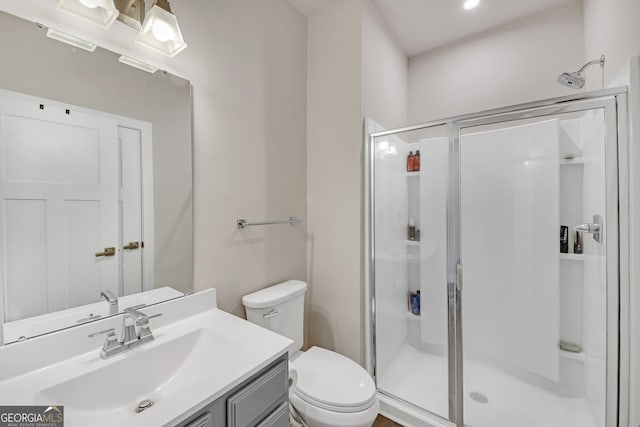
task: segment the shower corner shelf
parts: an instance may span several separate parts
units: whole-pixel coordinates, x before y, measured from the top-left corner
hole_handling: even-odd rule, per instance
[[[420,314],[417,315],[412,313],[411,311],[406,311],[407,317],[414,320],[420,319]]]
[[[566,253],[560,253],[560,259],[563,260],[579,261],[583,261],[585,260],[585,256],[584,254]]]
[[[566,165],[579,164],[583,164],[585,163],[585,159],[581,157],[574,157],[576,158],[565,159],[561,159],[560,161],[560,165]]]
[[[407,177],[415,177],[420,176],[420,171],[415,171],[411,172],[406,172]]]
[[[583,362],[585,361],[585,355],[583,352],[577,353],[562,350],[558,350],[560,351],[560,356],[564,358]]]
[[[420,241],[410,240],[406,240],[406,242],[407,246],[418,247],[420,246]]]

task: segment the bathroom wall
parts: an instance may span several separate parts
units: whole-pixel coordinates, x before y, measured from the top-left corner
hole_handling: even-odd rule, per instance
[[[361,168],[362,130],[361,20],[362,6],[360,0],[344,0],[336,3],[308,18],[307,65],[308,76],[307,97],[307,140],[308,280],[310,286],[309,343],[338,351],[357,361],[362,361],[361,274],[362,172]]]
[[[403,126],[407,123],[408,60],[407,56],[397,43],[371,1],[363,1],[362,26],[362,107],[364,116],[372,118],[386,129]]]
[[[581,2],[575,2],[444,46],[413,57],[409,60],[409,122],[414,123],[536,100],[574,93],[571,89],[556,84],[557,76],[563,71],[573,71],[583,64],[583,31]]]
[[[242,231],[236,230],[236,219],[245,218],[249,220],[280,219],[295,215],[306,219],[306,20],[285,0],[193,0],[186,2],[172,2],[172,8],[178,19],[188,48],[172,59],[147,51],[134,43],[135,31],[117,21],[108,32],[55,11],[55,2],[36,0],[1,0],[0,8],[96,42],[108,48],[140,58],[190,80],[193,85],[193,129],[195,290],[213,287],[218,288],[218,304],[222,309],[244,316],[240,296],[276,282],[290,278],[302,279],[306,278],[306,225],[258,227]]]
[[[640,27],[637,22],[640,15],[640,2],[633,0],[584,0],[584,51],[585,61],[596,59],[602,54],[606,54],[605,79],[605,88],[614,79],[625,66],[629,58],[640,53]],[[586,86],[587,90],[598,89],[602,87],[602,80],[597,66],[586,71],[587,82]]]
[[[384,127],[400,126],[406,122],[406,58],[391,37],[368,0],[345,0],[336,2],[308,18],[308,30],[307,149],[308,269],[310,288],[309,343],[333,349],[360,362],[364,361],[362,310],[363,299],[362,264],[363,173],[362,164],[363,136],[363,116],[370,117]]]

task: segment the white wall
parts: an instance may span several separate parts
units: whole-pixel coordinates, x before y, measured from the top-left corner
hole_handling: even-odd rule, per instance
[[[605,76],[605,86],[614,79],[624,67],[631,56],[637,55],[640,51],[640,26],[637,19],[640,15],[640,3],[636,0],[584,0],[584,49],[585,61],[596,59],[602,54],[606,55]],[[596,66],[586,71],[587,80],[586,89],[601,89],[601,74]]]
[[[375,8],[370,1],[366,0],[363,2],[362,25],[362,103],[363,115],[373,119],[384,128],[388,129],[405,125],[407,121],[408,59],[406,55],[394,39],[391,33]]]
[[[361,63],[361,4],[359,0],[346,0],[333,4],[308,19],[308,68],[307,105],[307,187],[309,274],[310,294],[309,343],[336,350],[357,361],[362,361],[361,304],[361,196],[362,192],[361,151],[362,146]]]
[[[362,121],[363,115],[371,118],[384,127],[400,126],[406,122],[407,60],[368,0],[347,0],[333,3],[308,19],[307,188],[309,272],[310,294],[309,343],[336,350],[357,361],[363,361],[362,276],[362,224],[363,216]]]
[[[304,279],[306,275],[305,224],[295,226],[259,227],[243,231],[236,231],[236,219],[245,218],[249,220],[280,219],[295,215],[304,219],[306,215],[305,135],[306,79],[306,21],[286,0],[196,0],[172,3],[172,8],[179,21],[188,48],[172,59],[146,51],[134,43],[135,31],[117,21],[107,32],[56,11],[54,1],[28,0],[19,2],[0,0],[0,8],[98,43],[108,48],[135,56],[189,79],[193,85],[193,139],[195,259],[194,286],[196,290],[217,287],[219,308],[244,316],[240,300],[243,295],[284,279]]]
[[[575,2],[454,43],[412,57],[409,62],[409,122],[414,123],[569,94],[574,90],[556,84],[557,76],[564,71],[575,71],[583,62],[583,31],[581,2]]]
[[[178,2],[184,9],[179,15],[184,35],[190,44],[184,52],[194,89],[194,164],[195,290],[216,287],[220,308],[244,316],[241,296],[285,279],[306,279],[305,224],[290,226],[255,227],[240,231],[236,229],[236,219],[245,218],[249,220],[280,219],[296,216],[306,220],[305,132],[306,78],[306,24],[304,18],[284,0],[265,2],[261,0],[198,1]]]

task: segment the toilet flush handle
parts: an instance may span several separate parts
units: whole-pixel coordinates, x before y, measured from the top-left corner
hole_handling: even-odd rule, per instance
[[[269,318],[274,317],[280,314],[279,313],[277,310],[273,309],[268,313],[263,314],[263,318]]]

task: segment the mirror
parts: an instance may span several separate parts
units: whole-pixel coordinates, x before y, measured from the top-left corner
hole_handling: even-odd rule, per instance
[[[0,187],[2,194],[0,242],[3,254],[0,261],[3,332],[0,344],[105,317],[129,306],[153,303],[193,291],[192,149],[191,118],[191,84],[186,80],[160,71],[150,74],[119,62],[119,55],[100,48],[89,52],[46,38],[46,29],[0,11],[0,26],[6,36],[0,40],[0,55],[5,58],[0,75],[0,141],[2,152]],[[118,307],[100,298],[100,292],[109,290],[119,299]],[[50,188],[61,194],[57,212]],[[98,196],[86,194],[91,183]]]

